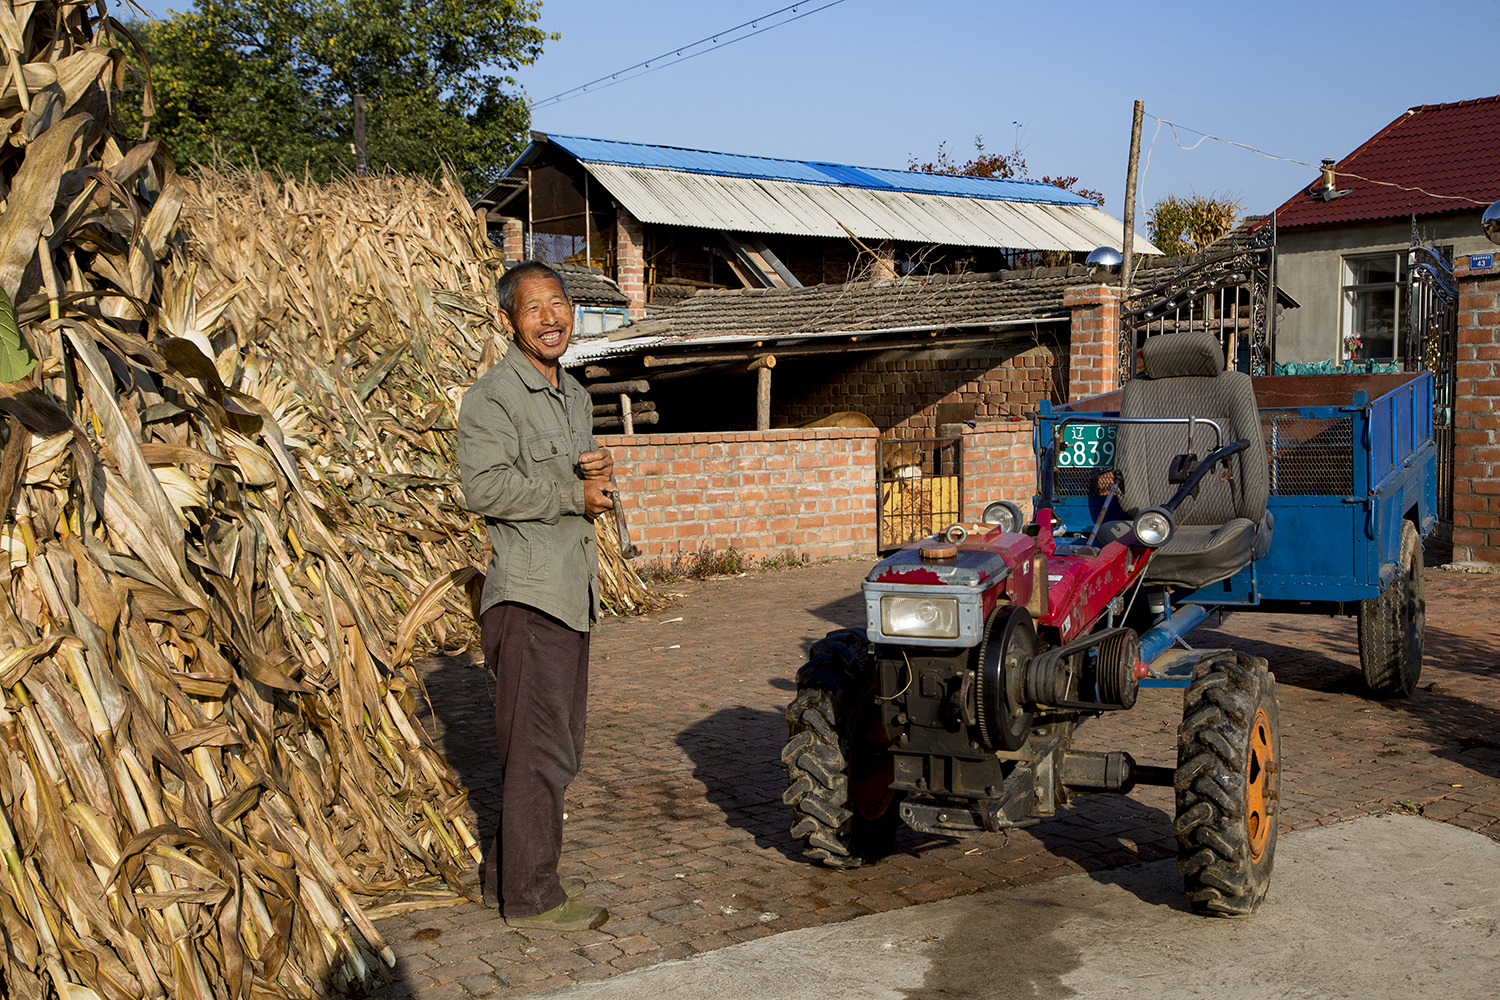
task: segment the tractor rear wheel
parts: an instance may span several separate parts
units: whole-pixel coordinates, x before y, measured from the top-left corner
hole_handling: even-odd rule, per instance
[[[855,868],[889,854],[893,847],[901,795],[890,787],[895,773],[877,701],[878,679],[872,647],[862,630],[837,630],[812,646],[808,662],[797,672],[798,694],[786,711],[791,736],[780,757],[788,769],[789,785],[782,798],[794,811],[793,836],[806,838],[806,855],[834,868]]]
[[[1214,915],[1253,915],[1263,902],[1269,886],[1279,825],[1280,759],[1279,720],[1274,678],[1264,659],[1226,650],[1210,654],[1196,665],[1191,685],[1186,689],[1178,742],[1178,765],[1174,779],[1176,810],[1174,829],[1179,848],[1178,869],[1184,877],[1185,895],[1196,912]]]
[[[1423,550],[1420,536],[1413,522],[1403,521],[1396,576],[1378,597],[1361,601],[1358,613],[1358,635],[1362,670],[1371,693],[1378,698],[1406,698],[1417,686],[1422,666],[1425,620],[1425,596]]]

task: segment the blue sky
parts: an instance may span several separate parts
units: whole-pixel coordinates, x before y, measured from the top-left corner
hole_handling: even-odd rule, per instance
[[[1077,174],[1081,185],[1103,191],[1110,214],[1122,215],[1133,99],[1145,101],[1140,213],[1166,193],[1232,193],[1252,214],[1269,211],[1314,177],[1314,171],[1210,140],[1188,151],[1202,136],[1158,125],[1151,115],[1285,157],[1316,164],[1324,156],[1341,157],[1409,107],[1500,94],[1492,47],[1500,21],[1498,0],[1444,6],[1391,2],[1050,4],[940,0],[845,0],[792,23],[607,88],[536,110],[532,127],[544,131],[740,153],[901,168],[913,158],[932,159],[942,141],[959,160],[972,156],[974,135],[982,133],[988,151],[1010,152],[1018,140],[1032,175]],[[562,35],[535,65],[517,74],[531,99],[539,100],[784,6],[792,0],[546,0],[541,25]],[[146,0],[154,13],[189,4]],[[829,2],[810,0],[798,14]]]

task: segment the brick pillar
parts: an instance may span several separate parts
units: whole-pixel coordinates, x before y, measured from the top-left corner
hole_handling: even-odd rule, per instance
[[[1453,561],[1500,565],[1500,273],[1493,269],[1470,273],[1467,258],[1461,258],[1454,272],[1460,290],[1457,332],[1457,362],[1455,392]]]
[[[521,260],[526,258],[524,232],[524,223],[520,218],[502,217],[500,221],[502,230],[502,252],[504,260]]]
[[[644,318],[646,298],[643,226],[637,219],[622,206],[617,209],[617,218],[615,230],[616,260],[616,281],[629,300],[629,315],[632,320]]]
[[[1072,400],[1114,390],[1119,387],[1119,325],[1122,294],[1118,285],[1072,285],[1064,291],[1064,304],[1071,312],[1070,331],[1068,399]]]

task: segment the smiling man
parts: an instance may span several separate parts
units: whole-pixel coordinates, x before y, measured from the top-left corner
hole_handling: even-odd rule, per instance
[[[595,929],[608,918],[607,910],[575,900],[584,888],[579,880],[558,880],[565,789],[576,774],[584,745],[590,625],[598,619],[597,556],[592,519],[612,505],[608,495],[613,458],[592,439],[592,403],[581,385],[558,365],[573,332],[573,307],[563,282],[550,267],[530,260],[513,267],[496,285],[501,312],[512,336],[511,349],[464,394],[458,421],[458,459],[468,508],[484,516],[492,553],[481,599],[481,642],[486,665],[496,678],[496,731],[502,766],[501,815],[484,863],[485,902],[498,907],[510,925],[568,930]]]

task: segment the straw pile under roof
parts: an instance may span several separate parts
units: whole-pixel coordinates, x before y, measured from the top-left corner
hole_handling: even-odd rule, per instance
[[[132,146],[115,132],[110,112],[123,81],[122,31],[98,5],[0,4],[7,73],[0,104],[8,141],[0,144],[0,287],[15,300],[16,327],[0,308],[0,551],[9,567],[0,608],[0,993],[21,998],[328,996],[375,976],[393,957],[363,908],[426,879],[458,893],[480,852],[464,819],[466,794],[411,714],[421,685],[409,661],[425,622],[439,643],[466,634],[480,536],[453,491],[451,425],[454,402],[496,333],[482,245],[458,190],[386,178],[363,186],[369,200],[252,175],[185,180],[152,142]],[[34,369],[14,346],[23,334],[37,358]]]

